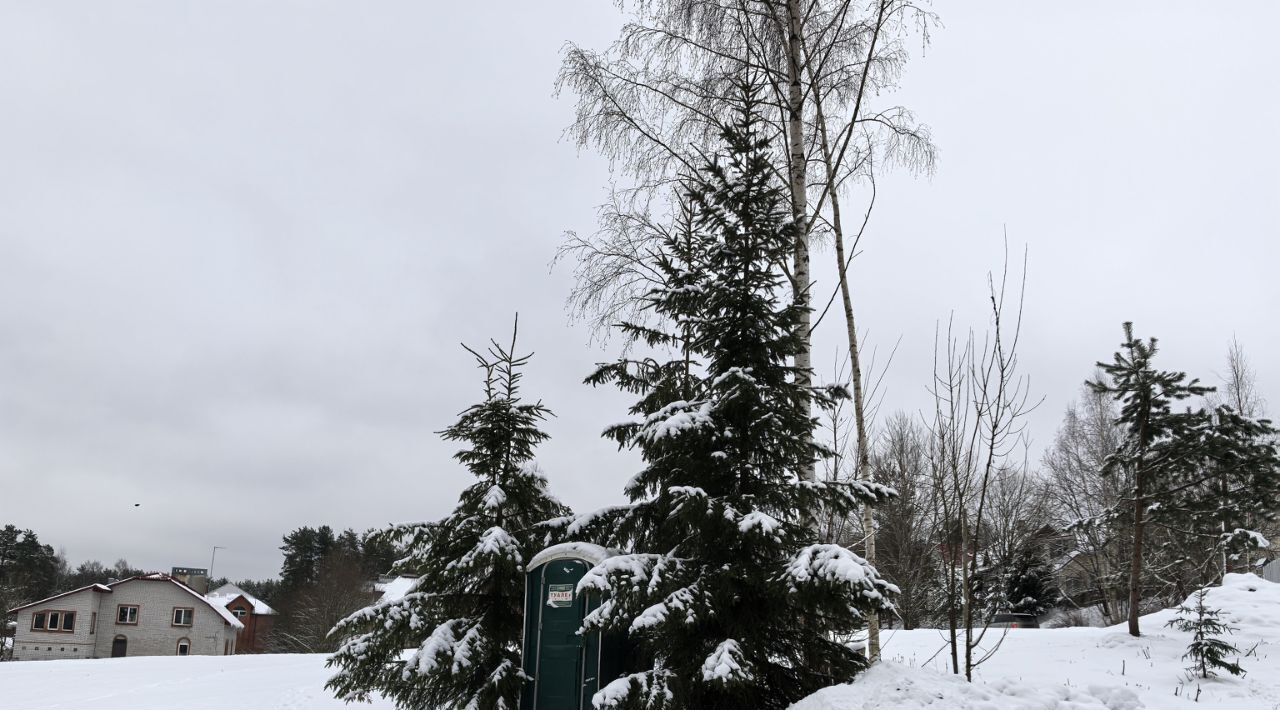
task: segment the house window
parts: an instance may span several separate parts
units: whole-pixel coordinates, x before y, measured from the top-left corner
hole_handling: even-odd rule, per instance
[[[138,624],[138,617],[139,607],[136,605],[119,605],[117,613],[117,624],[134,625]]]
[[[188,656],[190,653],[190,643],[189,639],[183,638],[177,642],[177,647],[176,654],[179,656]]]
[[[61,632],[74,632],[76,612],[47,610],[33,614],[31,630],[36,631]]]
[[[97,621],[97,612],[91,612],[91,621],[89,629],[89,635],[94,635],[95,633]]]
[[[237,608],[232,610],[233,615],[234,614],[237,619],[241,619],[247,615],[247,611],[243,609]]]
[[[173,617],[172,624],[175,626],[191,626],[193,621],[194,608],[183,608],[179,607],[173,609]]]

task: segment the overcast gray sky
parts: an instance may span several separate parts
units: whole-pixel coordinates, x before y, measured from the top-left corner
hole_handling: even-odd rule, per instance
[[[598,437],[601,427],[623,417],[627,398],[580,385],[594,362],[612,357],[566,320],[562,305],[571,283],[568,269],[547,270],[564,229],[589,231],[609,177],[602,161],[559,139],[573,102],[551,94],[563,42],[604,47],[623,17],[605,2],[426,3],[404,0],[0,1],[0,521],[32,528],[72,560],[124,558],[145,569],[207,564],[212,546],[221,545],[215,574],[238,578],[276,575],[281,534],[304,524],[363,528],[446,514],[467,478],[436,434],[481,392],[471,360],[456,344],[506,336],[519,309],[523,347],[537,351],[525,387],[558,413],[539,457],[556,493],[578,509],[615,502],[637,463]],[[989,2],[935,3],[945,26],[910,64],[901,93],[882,101],[908,105],[933,128],[942,158],[933,179],[887,178],[856,269],[855,297],[874,346],[902,342],[886,379],[884,411],[925,407],[935,324],[955,311],[958,324],[983,326],[985,273],[1000,263],[1005,228],[1012,248],[1031,254],[1022,364],[1043,404],[1030,421],[1036,459],[1095,360],[1110,357],[1126,318],[1164,343],[1163,363],[1214,381],[1233,333],[1247,349],[1273,411],[1280,407],[1280,334],[1276,329],[1280,136],[1278,4],[1259,0],[1220,8],[1200,2]],[[817,339],[817,362],[834,362],[840,335],[834,322]]]

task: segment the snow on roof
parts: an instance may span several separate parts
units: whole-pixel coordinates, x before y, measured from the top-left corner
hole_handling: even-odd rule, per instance
[[[238,597],[242,597],[250,603],[253,609],[252,613],[256,615],[274,615],[278,613],[267,604],[234,584],[228,583],[211,592],[207,596],[212,603],[225,607]]]
[[[379,602],[392,602],[400,600],[415,589],[419,581],[419,577],[407,576],[398,576],[387,580],[380,580],[374,583],[374,588],[376,592],[380,593]]]
[[[599,564],[604,560],[615,555],[616,553],[604,547],[590,543],[574,542],[569,542],[551,546],[536,554],[527,564],[525,570],[531,570],[552,560],[569,558],[586,560],[594,566]]]
[[[13,613],[28,608],[49,602],[53,600],[88,590],[105,593],[110,593],[111,589],[105,585],[96,583],[58,594],[11,609],[6,613]]]
[[[193,596],[211,608],[229,625],[238,630],[244,628],[243,624],[226,608],[215,603],[209,598],[169,575],[161,573],[150,573],[118,581],[106,586],[111,588],[136,581],[162,581],[171,583]]]

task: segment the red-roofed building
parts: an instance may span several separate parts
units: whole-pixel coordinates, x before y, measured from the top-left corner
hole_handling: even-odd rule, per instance
[[[245,627],[237,635],[236,653],[266,653],[269,649],[269,638],[277,612],[268,605],[234,584],[225,584],[207,595],[211,602],[223,606],[235,616]]]

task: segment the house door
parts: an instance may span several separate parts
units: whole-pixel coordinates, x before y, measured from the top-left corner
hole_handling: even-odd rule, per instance
[[[113,639],[111,651],[111,657],[114,658],[125,657],[127,650],[127,638],[123,636],[118,636]]]
[[[581,560],[554,560],[543,567],[543,599],[539,602],[540,618],[536,696],[534,710],[577,710],[581,708],[583,676],[582,661],[582,637],[576,633],[584,616],[584,606],[581,598],[573,592],[577,583],[586,573],[588,566]]]

